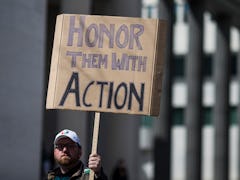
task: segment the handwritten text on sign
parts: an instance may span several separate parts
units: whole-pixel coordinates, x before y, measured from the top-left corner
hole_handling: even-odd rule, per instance
[[[91,16],[75,15],[63,15],[58,18],[56,28],[54,44],[52,60],[50,79],[55,76],[56,81],[53,86],[55,95],[46,103],[51,108],[50,102],[52,98],[52,105],[58,108],[75,109],[127,113],[144,114],[148,114],[150,106],[154,71],[156,43],[156,33],[146,25],[150,24],[156,28],[157,21],[151,21],[146,24],[146,20],[138,22],[136,17],[128,20],[119,17],[95,16],[92,19]],[[54,60],[58,70],[52,74]],[[58,26],[62,29],[57,31]],[[57,39],[58,33],[60,37]],[[49,88],[51,88],[50,81]]]

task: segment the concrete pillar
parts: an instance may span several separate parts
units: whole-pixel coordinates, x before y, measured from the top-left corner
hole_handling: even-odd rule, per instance
[[[224,16],[220,16],[216,18],[217,24],[217,43],[216,52],[214,58],[214,70],[215,92],[215,96],[214,117],[215,139],[214,138],[215,143],[214,158],[214,180],[228,180],[229,174],[229,168],[228,170],[229,164],[229,89],[230,67],[230,49],[229,44],[230,34],[229,19]]]
[[[80,111],[62,110],[58,110],[57,117],[57,130],[59,130],[67,128],[71,129],[77,132],[80,137],[83,149],[83,155],[82,159],[86,164],[88,159],[88,158],[90,150],[89,147],[89,143],[91,146],[91,142],[89,142],[89,133],[90,129],[88,121],[88,112],[84,111]],[[89,14],[91,10],[91,9],[90,5],[91,1],[76,1],[70,0],[72,1],[66,0],[61,0],[60,9],[61,13],[65,13],[65,14],[69,13],[74,14]]]
[[[156,135],[154,146],[154,162],[155,160],[154,179],[156,180],[160,179],[169,180],[170,178],[170,159],[171,147],[170,149],[171,142],[171,120],[172,106],[171,108],[172,95],[171,91],[172,81],[173,68],[172,63],[172,43],[173,21],[172,23],[173,17],[173,1],[165,0],[159,0],[159,18],[164,19],[168,21],[167,41],[167,45],[165,57],[165,63],[163,81],[163,88],[161,97],[160,112],[160,116],[157,118],[155,127]]]
[[[91,14],[91,6],[92,0],[83,0],[79,1],[73,0],[60,0],[61,4],[61,13],[65,13],[78,14]]]
[[[99,145],[98,152],[102,155],[104,167],[109,179],[111,175],[114,167],[119,159],[123,159],[125,162],[129,177],[129,180],[142,179],[138,175],[140,166],[139,164],[140,162],[138,138],[138,134],[140,123],[140,117],[135,115],[131,115],[108,113],[102,113],[101,116],[100,130],[101,134],[99,136]]]
[[[187,97],[187,104],[185,112],[186,123],[187,133],[186,172],[186,180],[201,180],[201,143],[202,113],[202,73],[203,51],[203,9],[201,1],[189,1],[188,21],[189,27],[189,50],[187,55],[186,64],[186,78],[188,90]]]
[[[44,114],[43,152],[43,169],[44,177],[48,170],[53,168],[54,163],[53,154],[53,141],[56,134],[59,131],[66,128],[76,131],[80,137],[81,143],[84,150],[83,155],[81,159],[86,163],[89,155],[91,142],[89,142],[89,132],[90,130],[88,122],[88,112],[79,111],[63,110],[47,110]],[[90,10],[90,5],[91,1],[73,1],[64,0],[60,1],[49,1],[48,4],[47,42],[47,46],[46,49],[47,53],[46,79],[45,77],[46,83],[46,91],[48,82],[50,68],[51,58],[56,19],[56,16],[61,13],[89,14]]]
[[[108,176],[110,177],[113,169],[119,159],[122,158],[125,160],[126,166],[129,173],[129,180],[133,180],[140,179],[139,175],[139,171],[141,171],[140,163],[138,140],[138,134],[140,122],[141,117],[134,115],[128,115],[109,113],[101,113],[100,131],[99,140],[99,153],[101,153],[103,158],[104,168]],[[93,0],[92,7],[92,14],[107,15],[111,15],[133,17],[141,17],[141,0],[122,0],[106,1],[108,0],[101,1],[97,0]]]
[[[239,44],[239,48],[237,56],[237,70],[238,86],[238,97],[239,95],[238,101],[239,99],[238,108],[237,106],[238,110],[237,112],[238,126],[239,133],[238,138],[239,138],[238,141],[238,165],[237,163],[238,169],[238,180],[240,180],[240,46]],[[239,38],[239,43],[240,41],[240,36]]]
[[[130,17],[140,17],[141,15],[141,0],[130,0],[132,1],[126,0],[117,0],[113,1],[105,0],[100,1],[98,0],[93,0],[92,7],[92,14],[103,15],[123,16]]]
[[[0,55],[1,59],[0,64],[0,82],[1,86],[0,91],[0,128],[1,143],[0,154],[1,154],[0,177],[7,180],[22,179],[40,179],[41,146],[42,126],[42,122],[43,118],[42,113],[44,109],[44,85],[43,81],[44,77],[44,58],[45,34],[46,0],[38,1],[40,0],[25,1],[13,0],[11,1],[1,1],[0,12]]]

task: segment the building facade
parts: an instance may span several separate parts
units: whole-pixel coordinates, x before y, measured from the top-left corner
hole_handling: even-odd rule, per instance
[[[84,150],[83,155],[83,161],[86,162],[91,149],[94,113],[77,111],[61,110],[45,110],[45,103],[56,16],[62,13],[91,14],[152,18],[159,18],[169,20],[168,29],[165,72],[159,117],[154,117],[108,113],[101,113],[98,153],[102,156],[104,169],[110,178],[117,161],[124,159],[130,180],[151,180],[155,179],[178,180],[216,180],[239,179],[240,175],[239,134],[239,88],[240,70],[239,13],[240,4],[238,0],[213,0],[209,1],[187,0],[170,1],[166,0],[117,0],[91,1],[61,0],[41,1],[35,0],[28,2],[16,0],[3,0],[0,7],[0,31],[1,43],[0,53],[2,58],[0,69],[0,91],[1,107],[0,111],[1,145],[2,162],[0,166],[0,177],[8,180],[17,179],[43,179],[47,171],[55,166],[53,158],[53,141],[56,134],[59,130],[67,128],[74,130],[79,133]]]

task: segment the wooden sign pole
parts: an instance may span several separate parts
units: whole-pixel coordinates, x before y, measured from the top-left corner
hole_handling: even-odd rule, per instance
[[[99,112],[95,112],[94,126],[93,133],[92,145],[92,149],[91,153],[93,154],[97,153],[97,151],[98,138],[99,130],[100,118],[100,114]],[[89,180],[94,180],[94,170],[93,172],[91,169],[90,174]]]

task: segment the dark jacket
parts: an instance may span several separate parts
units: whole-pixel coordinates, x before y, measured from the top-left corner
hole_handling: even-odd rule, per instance
[[[48,173],[47,180],[55,180],[53,179],[57,176],[62,177],[66,176],[70,177],[70,180],[88,180],[89,178],[89,169],[84,169],[84,164],[80,161],[78,165],[67,173],[66,174],[62,174],[60,169],[59,167],[49,172]],[[99,176],[94,178],[94,180],[108,180],[107,176],[104,173],[102,168]]]

